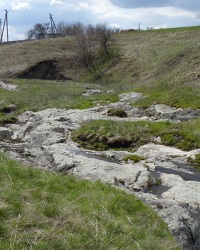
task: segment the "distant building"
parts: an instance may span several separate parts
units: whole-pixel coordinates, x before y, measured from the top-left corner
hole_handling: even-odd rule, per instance
[[[58,33],[43,33],[39,34],[37,39],[39,40],[53,38],[59,37],[61,35]]]

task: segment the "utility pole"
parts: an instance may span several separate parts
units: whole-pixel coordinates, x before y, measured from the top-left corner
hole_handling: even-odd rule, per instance
[[[2,20],[0,18],[0,37],[1,35],[2,26],[1,28],[2,23]],[[1,40],[0,42],[1,44]]]
[[[55,24],[53,19],[52,14],[48,14],[50,15],[51,25],[51,30],[52,34],[57,33],[58,33],[58,31]]]
[[[5,27],[6,25],[7,39],[7,43],[9,41],[8,34],[8,14],[7,16],[8,12],[9,11],[5,10],[6,14],[5,12],[5,17],[3,26],[3,30],[2,30],[0,43],[2,43],[3,36]]]
[[[8,14],[7,16],[8,12],[9,11],[5,10],[6,12],[5,17],[6,21],[7,33],[7,43],[9,41],[8,34]]]
[[[141,30],[140,25],[142,24],[138,23],[139,27],[139,32]]]

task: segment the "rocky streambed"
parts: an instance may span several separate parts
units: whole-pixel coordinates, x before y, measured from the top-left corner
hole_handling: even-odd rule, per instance
[[[79,127],[85,121],[97,119],[107,119],[136,121],[137,120],[151,120],[168,119],[176,121],[181,121],[191,119],[200,116],[200,110],[178,109],[171,108],[165,105],[154,105],[145,110],[133,107],[129,103],[143,97],[137,93],[129,93],[120,96],[121,100],[117,103],[92,108],[84,110],[49,109],[38,112],[26,112],[19,116],[17,124],[11,124],[6,127],[1,127],[0,132],[1,142],[0,146],[2,151],[7,153],[12,158],[21,161],[30,166],[74,175],[89,180],[98,180],[113,185],[135,195],[152,207],[162,217],[177,240],[183,249],[200,249],[200,211],[199,207],[200,201],[200,173],[187,163],[187,157],[193,157],[195,154],[200,153],[200,149],[188,152],[158,144],[150,143],[142,146],[134,153],[146,159],[136,163],[130,161],[126,162],[122,161],[123,157],[129,154],[129,152],[111,150],[100,152],[85,150],[71,140],[71,131]],[[128,117],[123,118],[106,116],[108,109],[113,107],[122,108],[126,110]]]

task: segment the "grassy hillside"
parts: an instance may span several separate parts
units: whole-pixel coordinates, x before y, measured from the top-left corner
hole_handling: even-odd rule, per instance
[[[114,56],[99,68],[99,76],[96,80],[93,75],[87,73],[77,62],[75,55],[76,48],[74,43],[73,38],[62,38],[8,45],[1,46],[0,51],[0,77],[9,78],[14,76],[29,69],[41,61],[55,60],[57,73],[63,75],[69,79],[79,81],[93,82],[104,84],[108,87],[120,91],[127,91],[134,90],[142,92],[148,96],[144,102],[137,105],[147,106],[153,102],[164,103],[179,107],[189,107],[196,108],[200,107],[199,99],[200,91],[199,89],[200,77],[199,71],[200,67],[200,26],[175,29],[166,29],[147,31],[142,31],[122,32],[115,35],[115,49]]]
[[[34,66],[38,63],[42,61],[54,60],[58,61],[58,71],[65,72],[70,72],[70,66],[72,58],[74,54],[74,41],[70,38],[66,38],[62,39],[58,38],[57,39],[43,40],[12,44],[6,45],[8,44],[3,44],[0,49],[0,76],[4,78],[9,78],[14,77],[23,72]],[[74,75],[69,73],[69,78],[73,77]]]
[[[118,42],[121,53],[119,60],[115,66],[110,65],[110,73],[111,77],[114,86],[118,85],[123,91],[134,90],[141,92],[147,95],[145,102],[139,103],[137,105],[147,106],[154,102],[167,104],[178,107],[185,107],[200,108],[200,103],[199,101],[200,91],[199,87],[200,79],[199,71],[200,67],[200,53],[199,49],[200,43],[200,27],[192,27],[188,28],[147,31],[118,34]]]

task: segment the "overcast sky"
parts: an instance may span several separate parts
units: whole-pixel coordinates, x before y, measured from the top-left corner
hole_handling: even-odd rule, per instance
[[[0,0],[0,18],[3,26],[5,15],[5,9],[8,10],[9,36],[9,40],[13,40],[24,39],[27,32],[30,29],[37,23],[45,23],[50,21],[49,17],[49,13],[51,13],[56,24],[63,21],[67,23],[79,21],[88,24],[106,23],[113,27],[123,29],[137,29],[140,23],[142,29],[147,29],[147,27],[159,28],[174,27],[193,26],[200,25],[200,0],[79,0],[75,1],[71,0]],[[4,32],[4,40],[6,37],[6,32]]]

